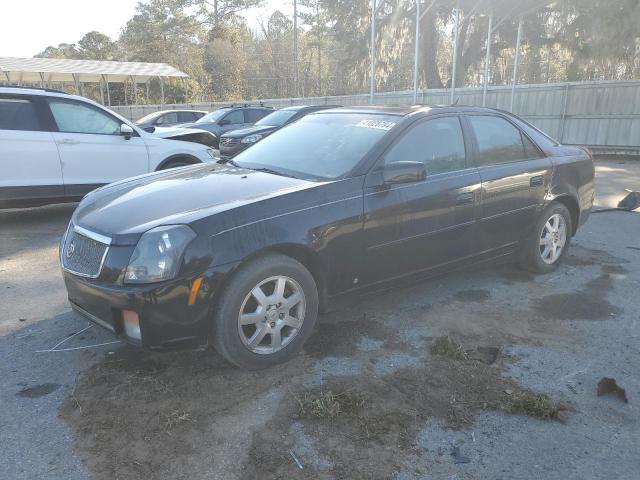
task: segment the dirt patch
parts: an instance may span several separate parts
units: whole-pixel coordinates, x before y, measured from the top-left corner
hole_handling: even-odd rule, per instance
[[[23,389],[16,393],[17,396],[28,398],[37,398],[48,395],[58,389],[61,385],[54,383],[46,383]]]
[[[625,268],[620,265],[603,265],[602,264],[601,269],[603,273],[612,274],[616,275],[617,274],[621,274],[621,275],[629,273],[629,271]]]
[[[532,301],[533,309],[548,318],[560,320],[607,320],[620,313],[621,309],[611,304],[607,299],[607,294],[613,287],[612,277],[608,274],[604,274],[587,283],[583,288],[576,292],[548,295]]]
[[[302,479],[313,478],[384,479],[393,478],[394,473],[410,463],[418,433],[430,417],[442,418],[452,429],[469,427],[479,412],[486,410],[497,410],[513,414],[522,414],[548,420],[561,420],[568,407],[552,400],[545,395],[522,389],[511,380],[503,377],[500,368],[469,359],[454,359],[437,355],[427,357],[419,368],[398,370],[392,374],[380,376],[366,375],[331,382],[324,387],[333,392],[342,392],[350,407],[340,408],[340,395],[329,395],[325,392],[303,393],[314,402],[327,403],[333,408],[321,408],[322,414],[310,414],[306,402],[288,398],[266,428],[254,433],[249,459],[243,472],[243,478],[277,479],[282,478]],[[298,448],[293,438],[282,444],[283,435],[282,426],[288,424],[292,418],[314,442],[313,455],[297,454],[303,464],[313,463],[319,455],[328,460],[332,466],[331,472],[314,469],[300,470],[286,454],[287,450]],[[448,338],[444,343],[451,344]]]
[[[78,381],[73,398],[68,399],[60,409],[60,414],[77,432],[77,448],[95,478],[101,479],[122,478],[224,478],[211,475],[215,472],[225,472],[229,477],[240,468],[251,438],[251,428],[260,428],[273,416],[290,379],[309,368],[309,357],[302,356],[282,369],[273,369],[266,372],[246,372],[229,365],[216,355],[208,352],[183,352],[156,354],[127,347],[117,351],[103,362],[91,367]]]
[[[563,263],[570,266],[582,266],[603,265],[607,264],[612,265],[618,265],[628,263],[628,261],[615,256],[604,250],[587,248],[579,245],[572,245],[568,253],[563,260]]]
[[[482,302],[487,300],[491,297],[491,293],[488,290],[480,289],[460,291],[454,294],[454,299],[465,302]]]
[[[529,272],[526,271],[515,266],[504,266],[500,273],[502,278],[506,280],[508,284],[514,283],[522,283],[531,282],[535,280],[535,276]]]

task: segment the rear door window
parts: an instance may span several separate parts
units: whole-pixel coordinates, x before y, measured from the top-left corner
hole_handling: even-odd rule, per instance
[[[476,138],[478,147],[478,165],[487,165],[507,163],[525,159],[528,155],[525,151],[522,135],[517,128],[505,119],[495,116],[470,115],[468,118]]]
[[[178,114],[175,112],[171,112],[163,115],[156,121],[156,125],[168,125],[178,123]]]
[[[190,112],[179,112],[178,115],[178,121],[182,123],[191,122],[195,121],[198,117],[194,113]]]
[[[20,98],[4,96],[0,96],[0,129],[6,130],[38,131],[42,130],[35,106],[31,100],[27,98]]]

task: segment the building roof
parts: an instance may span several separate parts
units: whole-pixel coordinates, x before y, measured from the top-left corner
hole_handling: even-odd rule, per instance
[[[133,76],[135,81],[142,83],[153,77],[188,77],[187,74],[167,64],[161,63],[123,62],[43,58],[28,58],[0,57],[0,82],[7,80],[9,83],[58,82],[100,82],[103,75],[108,81],[117,82],[122,82]]]

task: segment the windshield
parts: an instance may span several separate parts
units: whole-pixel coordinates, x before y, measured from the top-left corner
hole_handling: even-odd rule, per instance
[[[153,112],[141,118],[134,122],[137,126],[138,125],[151,121],[156,118],[164,112]]]
[[[255,123],[255,125],[262,126],[281,126],[285,124],[290,118],[294,116],[297,112],[296,110],[278,110],[264,117],[260,120]]]
[[[256,169],[263,168],[300,178],[324,180],[339,178],[352,170],[365,155],[398,121],[398,116],[350,113],[326,113],[309,115],[278,131],[244,151],[234,158],[234,163],[241,167]]]
[[[229,109],[225,108],[220,109],[215,111],[207,114],[200,118],[194,123],[215,123],[222,118],[225,114],[229,112]]]

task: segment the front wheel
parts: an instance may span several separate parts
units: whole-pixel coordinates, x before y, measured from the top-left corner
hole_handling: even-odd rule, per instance
[[[563,204],[554,202],[547,207],[539,217],[528,239],[525,240],[522,246],[522,252],[521,265],[526,269],[536,273],[549,273],[555,270],[568,250],[572,231],[572,220],[569,211]]]
[[[314,278],[304,266],[292,258],[278,254],[272,254],[252,260],[240,267],[223,290],[214,309],[214,346],[226,359],[240,367],[253,370],[269,367],[288,360],[298,352],[312,332],[318,313],[318,293]]]

